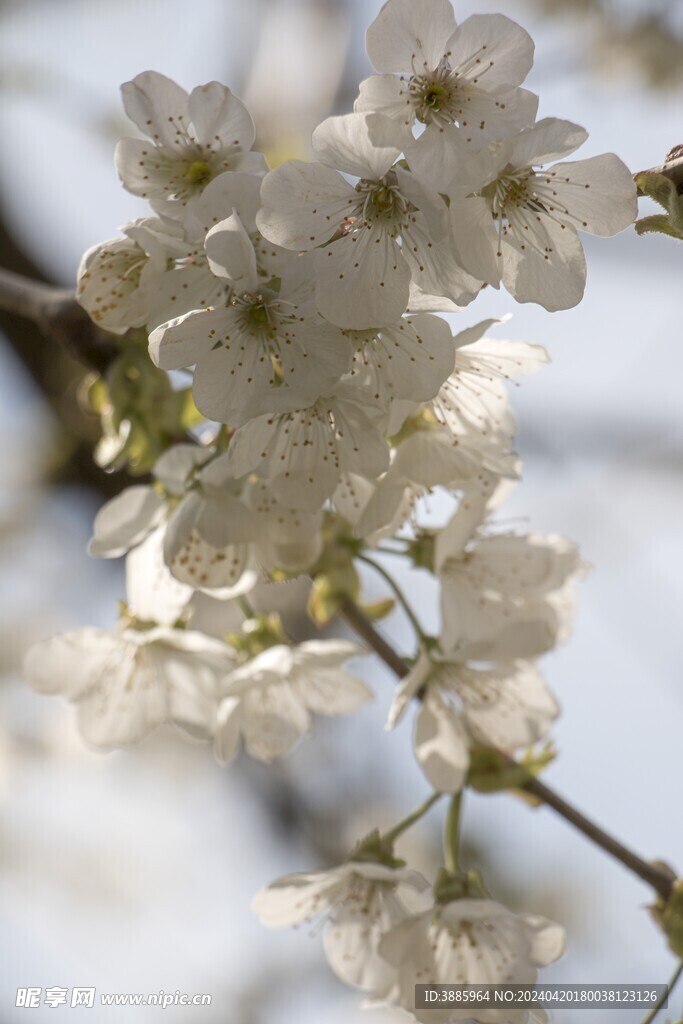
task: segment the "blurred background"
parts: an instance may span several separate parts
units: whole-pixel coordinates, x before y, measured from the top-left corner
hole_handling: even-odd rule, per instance
[[[265,932],[248,908],[254,892],[280,874],[334,864],[365,830],[397,821],[427,796],[424,780],[409,754],[411,724],[383,733],[393,680],[379,666],[369,670],[377,701],[351,721],[318,722],[314,737],[275,770],[241,761],[221,770],[208,750],[161,731],[139,749],[98,756],[81,743],[68,705],[34,695],[20,681],[17,668],[28,643],[53,631],[89,624],[111,626],[122,591],[122,566],[88,559],[85,549],[94,512],[122,483],[91,463],[98,422],[83,412],[78,393],[82,372],[26,323],[3,315],[0,321],[0,553],[2,625],[0,635],[0,1023],[22,1019],[14,1005],[17,986],[97,987],[98,991],[211,993],[211,1007],[169,1008],[164,1019],[242,1024],[348,1024],[363,1019],[358,997],[336,981],[309,926],[292,933]],[[513,393],[525,479],[502,514],[520,527],[567,534],[578,541],[595,570],[583,584],[574,639],[545,662],[547,675],[564,711],[552,735],[561,754],[547,772],[547,781],[642,855],[683,863],[680,787],[683,710],[680,613],[683,587],[683,404],[681,398],[681,251],[672,240],[628,231],[614,239],[587,239],[589,275],[585,300],[578,309],[552,315],[490,290],[457,320],[458,325],[513,311],[504,335],[546,344],[553,364]],[[348,111],[369,68],[362,36],[380,5],[376,0],[86,0],[1,0],[0,9],[0,249],[4,267],[72,286],[81,252],[145,209],[119,186],[112,162],[115,140],[130,131],[119,102],[118,85],[150,67],[189,87],[218,78],[248,102],[270,162],[307,154],[310,131],[326,115]],[[591,132],[582,157],[614,149],[634,171],[658,164],[683,137],[683,4],[675,0],[459,0],[455,16],[498,10],[520,21],[536,39],[537,62],[526,84],[541,95],[540,113],[577,120]],[[514,908],[559,919],[568,929],[567,955],[543,975],[546,981],[647,983],[667,981],[675,963],[645,909],[649,890],[546,810],[532,809],[511,796],[467,797],[464,827],[467,863],[482,865],[491,893]],[[439,858],[439,811],[405,839],[404,852],[428,873]],[[157,1020],[160,1009],[97,1009],[97,1019]],[[419,572],[409,583],[427,617],[436,607],[434,592]],[[384,630],[400,646],[409,633],[398,615]],[[280,586],[275,599],[292,610],[301,594]],[[582,1024],[616,1018],[615,1012],[581,1011]],[[379,1010],[373,1018],[382,1024],[406,1018]],[[619,1023],[640,1020],[644,1014],[619,1011]],[[50,1020],[53,1009],[42,1006],[31,1019]],[[667,1015],[680,1018],[683,990]],[[383,595],[375,580],[367,581],[370,595]]]

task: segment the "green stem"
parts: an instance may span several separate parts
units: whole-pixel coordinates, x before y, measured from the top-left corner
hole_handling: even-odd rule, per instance
[[[411,827],[419,820],[442,798],[443,794],[439,792],[435,792],[432,796],[413,812],[399,823],[382,837],[385,842],[392,844],[397,838]]]
[[[650,1024],[654,1021],[660,1010],[675,986],[677,982],[683,973],[683,960],[678,965],[671,978],[665,991],[660,997],[655,1005],[643,1020],[641,1024]]]
[[[402,590],[390,574],[381,565],[365,554],[358,554],[354,557],[373,568],[387,583],[393,591],[400,604],[410,621],[415,631],[417,636],[421,641],[425,639],[426,635]]]
[[[246,619],[253,619],[256,614],[254,609],[248,599],[243,595],[238,595],[235,600],[242,613]]]
[[[462,791],[452,797],[444,828],[443,842],[444,856],[444,863],[447,870],[453,874],[460,872],[459,858],[460,828],[460,819],[462,800]]]

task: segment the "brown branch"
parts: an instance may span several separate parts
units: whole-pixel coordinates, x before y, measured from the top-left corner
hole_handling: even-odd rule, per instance
[[[666,868],[647,862],[627,848],[580,812],[539,779],[532,777],[521,787],[552,809],[596,845],[616,859],[650,886],[667,902],[670,898],[675,877]],[[342,608],[342,616],[352,628],[378,655],[400,679],[408,673],[409,667],[379,634],[371,622],[351,599],[347,599]],[[510,767],[517,763],[510,759]]]
[[[54,340],[66,350],[71,357],[89,369],[103,374],[116,355],[116,348],[102,331],[98,329],[84,309],[78,304],[72,291],[43,283],[0,268],[0,310],[8,314],[30,320],[38,327],[48,340]]]

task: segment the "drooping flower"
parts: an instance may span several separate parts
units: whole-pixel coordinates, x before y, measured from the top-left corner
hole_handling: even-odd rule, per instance
[[[377,949],[383,935],[405,918],[407,912],[400,898],[400,890],[424,891],[428,884],[417,872],[401,867],[392,867],[370,860],[351,860],[329,870],[285,876],[259,892],[253,900],[252,907],[264,925],[273,928],[294,926],[320,915],[324,916],[328,924],[324,940],[326,955],[331,968],[346,983],[365,990],[380,988],[387,983],[391,975],[389,965],[378,956]]]
[[[401,920],[379,943],[379,953],[393,969],[392,981],[385,991],[378,993],[381,1003],[397,1004],[423,1023],[449,1024],[455,1021],[477,1021],[483,1024],[541,1024],[549,1018],[544,1011],[470,1004],[461,1008],[451,1003],[447,1008],[415,1009],[415,984],[427,985],[532,984],[537,981],[538,967],[554,962],[561,956],[564,948],[564,930],[558,925],[539,916],[516,914],[491,899],[460,898]]]
[[[226,644],[198,632],[164,627],[139,628],[124,622],[115,630],[85,628],[44,640],[30,649],[24,661],[23,671],[27,682],[41,693],[61,695],[77,706],[80,733],[93,746],[109,748],[126,745],[141,740],[160,724],[169,723],[198,738],[208,739],[215,733],[220,683],[236,665],[236,653]]]
[[[360,113],[326,119],[313,133],[313,147],[319,163],[287,162],[265,176],[262,189],[263,207],[256,219],[262,235],[275,243],[298,252],[321,248],[316,261],[316,302],[323,317],[342,327],[361,330],[392,324],[405,312],[409,300],[411,279],[426,292],[445,295],[461,305],[471,301],[481,285],[454,263],[437,254],[437,244],[447,235],[447,209],[441,197],[400,166],[394,166],[400,149],[372,144],[366,117]],[[354,187],[339,171],[358,179]]]
[[[534,121],[538,103],[537,96],[519,87],[533,64],[534,41],[519,25],[502,15],[473,15],[457,27],[450,0],[388,0],[366,33],[367,54],[380,74],[362,82],[354,110],[388,116],[404,129],[405,140],[400,147],[405,150],[411,169],[438,191],[444,191],[457,175],[464,151],[480,148],[492,139],[508,137]],[[415,140],[412,130],[416,123],[426,126]]]
[[[146,71],[122,86],[123,103],[127,114],[149,141],[123,138],[117,145],[116,166],[124,187],[134,194],[149,199],[155,208],[173,213],[175,203],[182,208],[218,176],[226,171],[265,172],[266,166],[261,154],[250,152],[255,136],[254,125],[246,109],[227,87],[215,82],[195,88],[190,95],[173,81],[158,72]]]
[[[512,534],[483,535],[479,532],[487,514],[487,496],[474,490],[465,494],[457,512],[436,538],[435,565],[441,585],[442,649],[462,661],[506,661],[537,658],[567,638],[573,613],[573,584],[584,569],[577,547],[561,536],[531,534],[520,536]]]
[[[616,155],[608,154],[540,169],[544,165],[575,150],[587,139],[587,133],[576,124],[548,117],[510,139],[493,143],[472,160],[464,186],[454,180],[450,210],[454,251],[462,266],[496,288],[502,282],[518,302],[537,302],[550,311],[568,308],[580,302],[585,288],[586,263],[578,231],[609,237],[631,225],[637,213],[636,190],[630,171]]]
[[[353,713],[372,698],[372,693],[362,681],[342,667],[345,662],[364,653],[364,649],[348,641],[324,640],[306,642],[295,646],[277,645],[269,648],[230,674],[223,686],[218,728],[216,736],[216,753],[221,761],[228,762],[236,755],[241,738],[249,755],[264,762],[270,762],[290,752],[312,726],[312,713],[333,716]]]
[[[547,689],[537,666],[531,662],[517,661],[475,666],[435,651],[422,651],[415,665],[397,688],[386,728],[393,728],[404,715],[412,699],[420,695],[420,705],[415,721],[414,746],[416,758],[434,789],[441,792],[458,792],[464,784],[470,761],[470,746],[479,744],[507,752],[532,744],[545,736],[558,712],[557,705]]]

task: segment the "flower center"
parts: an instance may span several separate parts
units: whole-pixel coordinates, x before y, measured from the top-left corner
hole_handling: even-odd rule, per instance
[[[534,190],[535,172],[530,168],[515,170],[506,168],[499,177],[484,188],[481,194],[490,201],[493,214],[495,218],[506,218],[511,210],[524,208],[536,212],[545,212],[545,207]]]
[[[456,74],[444,60],[438,68],[428,74],[414,75],[409,79],[408,89],[417,120],[425,124],[447,124],[460,123],[463,113],[464,96]]]
[[[194,187],[203,187],[211,181],[212,177],[211,169],[205,161],[199,160],[194,160],[188,167],[185,176],[187,183]]]

